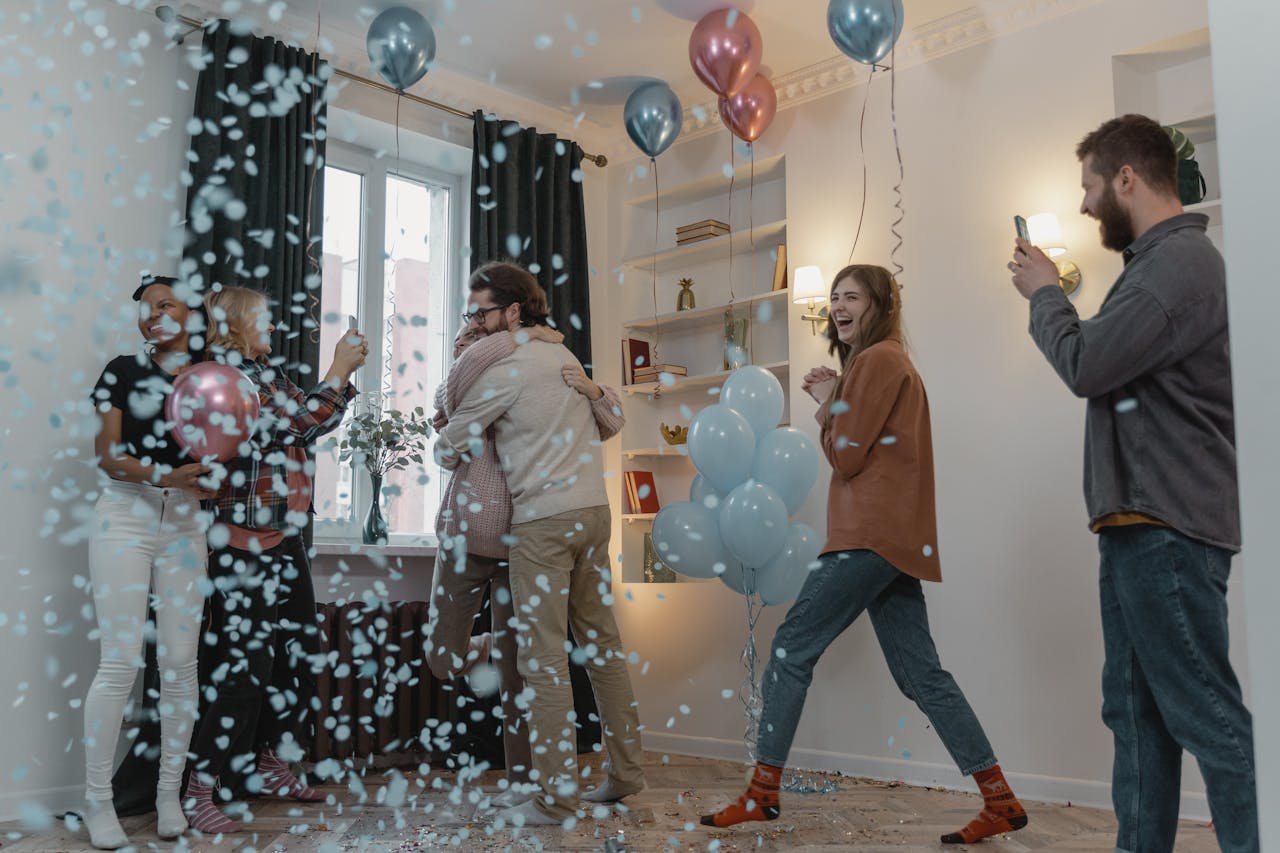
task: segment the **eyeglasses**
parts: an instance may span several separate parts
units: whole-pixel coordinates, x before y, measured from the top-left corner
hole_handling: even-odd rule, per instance
[[[463,322],[469,324],[474,320],[478,320],[483,324],[486,313],[495,310],[503,310],[510,305],[496,305],[485,308],[478,308],[474,311],[461,313],[461,318]]]

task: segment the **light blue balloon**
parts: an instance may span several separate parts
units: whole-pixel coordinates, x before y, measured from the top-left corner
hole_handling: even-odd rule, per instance
[[[817,560],[823,544],[822,538],[809,526],[797,523],[789,526],[782,550],[762,569],[757,572],[757,590],[764,605],[782,604],[794,600],[808,576],[813,563]]]
[[[785,395],[780,382],[772,372],[758,365],[746,365],[736,369],[725,382],[720,397],[720,403],[742,414],[756,435],[762,436],[775,427],[781,418],[785,403]]]
[[[638,148],[647,155],[655,158],[667,149],[678,137],[682,127],[683,109],[677,97],[667,84],[662,82],[651,82],[640,86],[629,96],[624,106],[624,123],[627,134]]]
[[[794,515],[803,505],[816,481],[819,464],[819,454],[815,444],[802,432],[794,427],[779,427],[765,434],[758,440],[752,472],[752,479],[771,487],[776,491],[785,503],[788,515]]]
[[[396,89],[401,91],[410,87],[425,75],[436,54],[436,38],[430,23],[415,9],[399,6],[382,11],[371,23],[367,35],[367,48],[374,70]]]
[[[757,591],[758,579],[758,571],[739,562],[731,560],[725,568],[724,572],[719,575],[721,581],[733,591],[743,595],[748,595]]]
[[[750,476],[754,455],[755,437],[751,427],[743,415],[720,403],[703,408],[692,420],[687,441],[690,457],[697,469],[718,493],[727,494]]]
[[[718,509],[719,525],[722,540],[729,555],[749,565],[756,566],[767,564],[783,547],[788,529],[787,514],[784,502],[772,488],[763,484],[749,480],[730,492]]]
[[[695,475],[690,488],[690,501],[707,507],[712,510],[716,509],[723,498],[723,493],[717,491],[701,473]]]
[[[904,20],[903,0],[830,0],[827,12],[827,24],[829,33],[838,48],[849,57],[864,64],[874,65],[889,54],[902,32]]]
[[[693,502],[676,502],[663,507],[654,519],[651,535],[657,551],[664,565],[687,577],[708,579],[717,576],[716,568],[724,569],[727,558],[719,531],[717,515],[714,510]]]

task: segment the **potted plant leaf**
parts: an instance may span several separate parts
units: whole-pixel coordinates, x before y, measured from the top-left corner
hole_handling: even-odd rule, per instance
[[[1191,139],[1179,128],[1172,126],[1163,127],[1173,142],[1178,158],[1178,170],[1177,177],[1178,193],[1181,203],[1185,205],[1195,204],[1203,200],[1207,192],[1206,182],[1194,157],[1196,149]]]

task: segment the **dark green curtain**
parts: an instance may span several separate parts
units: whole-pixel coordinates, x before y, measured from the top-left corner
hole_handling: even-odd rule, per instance
[[[205,64],[197,83],[189,160],[187,247],[184,253],[184,270],[193,282],[207,289],[215,283],[244,286],[263,291],[273,302],[281,322],[272,343],[274,356],[283,356],[286,373],[303,388],[315,385],[319,364],[319,302],[326,114],[325,81],[331,73],[318,56],[274,40],[236,33],[224,19],[206,27],[202,49]]]
[[[280,320],[272,345],[290,378],[306,389],[318,381],[320,264],[323,220],[323,171],[326,107],[324,79],[330,75],[317,56],[271,39],[233,33],[229,22],[220,20],[205,27],[202,48],[203,67],[197,83],[188,156],[187,239],[181,274],[200,293],[218,283],[262,290],[271,300]],[[132,709],[124,731],[137,730],[131,748],[113,777],[114,803],[121,817],[153,811],[158,768],[159,725],[156,710],[160,687],[153,643],[147,643],[142,702]],[[202,670],[199,683],[207,685],[210,675]]]
[[[476,111],[474,116],[471,223],[471,270],[491,260],[515,260],[533,272],[547,293],[552,322],[565,336],[565,345],[590,371],[591,367],[591,337],[589,299],[589,274],[581,165],[584,151],[575,143]]]

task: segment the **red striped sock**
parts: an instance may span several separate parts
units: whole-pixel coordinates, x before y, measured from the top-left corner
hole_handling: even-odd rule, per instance
[[[780,813],[779,796],[779,788],[783,768],[758,762],[747,791],[732,804],[716,813],[702,816],[700,821],[703,825],[723,828],[747,821],[763,821],[777,819]]]

